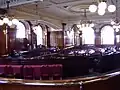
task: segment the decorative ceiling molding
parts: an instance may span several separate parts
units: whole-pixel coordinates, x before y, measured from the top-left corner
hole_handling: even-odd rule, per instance
[[[12,3],[10,4],[14,6],[12,7],[10,7],[10,11],[12,11],[12,15],[22,19],[36,20],[39,19],[37,20],[42,20],[46,21],[45,20],[51,23],[55,24],[55,26],[61,27],[61,23],[66,22],[76,22],[83,18],[83,12],[84,8],[88,8],[89,5],[93,3],[96,3],[97,5],[98,1],[96,0],[45,0],[42,2],[40,2],[40,0],[12,0],[10,1],[20,2],[18,3]],[[88,11],[87,10],[87,15],[88,19],[93,20],[93,21],[96,20],[98,21],[95,21],[99,23],[99,19],[101,21],[105,20],[106,22],[107,20],[110,21],[115,15],[113,14],[115,13],[111,14],[107,12],[104,16],[98,16],[97,13],[91,13]],[[40,14],[36,15],[36,11],[35,7],[36,3],[35,1],[39,1],[37,3],[38,5],[38,13]],[[6,0],[0,0],[0,4],[2,8],[1,2],[4,1],[4,4]],[[120,9],[118,11],[119,13],[119,17],[120,15]],[[119,2],[120,4],[120,0],[118,0]],[[110,2],[110,0],[107,1]],[[4,5],[6,6],[5,3]],[[116,0],[112,0],[114,1]]]
[[[45,24],[45,21],[47,25],[48,23],[51,27],[58,28],[62,28],[61,22],[62,24],[62,22],[56,19],[54,19],[47,17],[41,17],[43,16],[39,17],[39,16],[32,13],[28,13],[23,11],[17,11],[19,10],[15,11],[17,10],[12,10],[11,13],[13,12],[16,13],[14,17],[17,17],[19,19],[23,19],[24,17],[24,20],[32,20],[33,21],[38,20],[40,23],[40,21],[44,21]]]
[[[67,9],[71,12],[80,13],[84,13],[84,11],[86,8],[87,12],[89,12],[88,8],[90,7],[88,6],[92,4],[92,2],[86,2],[88,3],[83,3],[75,5],[72,6]],[[94,3],[96,3],[95,1]]]
[[[10,9],[13,10],[21,12],[25,12],[26,13],[35,15],[39,17],[46,17],[51,19],[60,20],[61,20],[61,18],[54,15],[54,16],[44,12],[45,11],[37,11],[38,13],[38,15],[36,15],[36,10],[32,9],[32,7],[29,11],[29,8],[19,7],[15,8],[17,7]],[[23,18],[24,18],[24,17],[23,16]]]
[[[13,6],[14,6],[25,4],[35,2],[39,1],[41,0],[9,0],[10,2],[10,7]],[[8,0],[0,0],[0,7],[2,8],[6,8],[6,1]]]
[[[60,4],[71,3],[77,1],[84,1],[82,0],[50,0],[50,2],[52,2],[54,4]]]

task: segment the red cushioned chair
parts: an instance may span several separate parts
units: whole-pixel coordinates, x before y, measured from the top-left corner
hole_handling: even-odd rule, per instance
[[[24,79],[33,79],[33,69],[30,65],[26,65],[23,67],[23,71]]]
[[[11,66],[13,69],[13,73],[15,78],[22,78],[22,65],[11,65]]]
[[[6,75],[4,73],[6,65],[0,65],[0,76],[3,77]]]
[[[5,77],[9,77],[9,78],[13,77],[12,78],[14,77],[13,68],[12,69],[11,65],[6,65],[5,69],[4,70]]]
[[[60,64],[54,64],[52,70],[52,75],[54,80],[57,80],[62,79],[62,65]]]
[[[31,65],[31,66],[33,69],[33,78],[39,80],[41,80],[41,69],[40,71],[41,66],[39,65]]]
[[[49,72],[48,65],[41,65],[40,69],[41,71],[41,76],[42,80],[49,80]]]
[[[53,73],[54,65],[48,65],[49,72],[48,73],[51,80],[53,80]]]

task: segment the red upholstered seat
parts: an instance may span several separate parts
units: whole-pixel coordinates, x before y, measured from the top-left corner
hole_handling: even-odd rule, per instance
[[[0,65],[0,76],[4,76],[4,73],[6,65]]]
[[[21,72],[22,68],[22,65],[11,65],[11,66],[13,69],[14,77],[17,78],[21,78],[22,76],[22,70]]]
[[[62,79],[62,65],[60,64],[54,64],[53,66],[52,73],[53,79]]]
[[[54,65],[48,65],[49,72],[48,73],[51,78],[52,79],[53,79],[52,75],[53,77],[53,71]]]
[[[41,65],[31,65],[31,66],[33,69],[33,75],[34,79],[36,79],[40,80],[41,78],[41,69],[40,71]]]
[[[32,69],[31,65],[26,65],[23,67],[23,71],[24,79],[33,79],[33,67]]]
[[[44,80],[49,80],[49,70],[48,65],[41,65],[40,70],[41,68],[41,78]]]
[[[13,68],[12,69],[11,65],[6,65],[5,70],[4,68],[4,73],[6,77],[14,77]]]
[[[8,77],[12,77],[14,76],[16,78],[33,79],[38,79],[38,80],[42,79],[44,80],[55,79],[61,79],[62,77],[62,65],[60,64],[55,64],[51,65],[23,65],[25,66],[21,65],[0,65],[0,74],[2,74],[4,76]]]

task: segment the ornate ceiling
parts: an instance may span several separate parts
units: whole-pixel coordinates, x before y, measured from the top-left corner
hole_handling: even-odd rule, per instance
[[[27,0],[18,0],[18,3],[14,3],[12,4],[11,2],[10,13],[11,15],[20,19],[33,20],[31,21],[38,20],[40,21],[38,22],[48,22],[49,25],[52,25],[56,27],[54,28],[61,28],[61,23],[65,22],[66,23],[77,23],[83,18],[84,10],[85,9],[87,9],[87,18],[94,21],[98,23],[107,23],[113,18],[115,18],[115,13],[111,13],[107,12],[104,16],[100,16],[96,13],[90,13],[88,10],[89,5],[93,3],[97,4],[99,0],[46,0],[42,1],[38,0],[29,0],[27,3]],[[116,4],[115,1],[117,0],[107,0],[107,4]],[[1,7],[5,8],[5,4],[3,5],[2,6],[0,3]],[[120,0],[118,0],[118,5],[120,4]],[[15,1],[17,2],[17,0],[13,0],[11,1]],[[118,14],[120,11],[120,10],[118,10]],[[0,1],[5,1],[3,0],[2,0]],[[37,4],[37,9],[36,7]]]

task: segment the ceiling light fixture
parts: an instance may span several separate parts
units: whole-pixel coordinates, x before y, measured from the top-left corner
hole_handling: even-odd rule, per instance
[[[116,13],[115,20],[113,20],[112,19],[111,24],[117,33],[120,29],[120,24],[118,14],[117,10],[118,12],[118,4],[117,6],[118,2],[117,0],[116,1],[116,12],[115,15]],[[108,8],[112,10],[113,9],[115,9],[115,7],[113,6],[111,6]]]
[[[89,6],[89,11],[92,12],[92,13],[97,11],[99,13],[97,14],[103,16],[105,14],[106,10],[106,9],[110,12],[115,12],[116,10],[116,6],[114,5],[107,5],[107,3],[103,1],[99,3],[98,6],[93,4]]]
[[[108,11],[111,12],[115,12],[116,10],[116,6],[114,5],[109,5],[108,7]]]
[[[103,9],[104,11],[107,7],[107,6],[106,2],[100,2],[98,5],[98,9]]]
[[[19,21],[20,20],[14,19],[10,20],[8,14],[6,15],[2,17],[1,17],[0,21],[0,25],[7,24],[8,26],[17,25]],[[8,0],[6,1],[7,7],[7,13],[9,13],[9,8],[10,0]]]
[[[97,6],[93,4],[94,5],[90,5],[89,8],[89,10],[92,12],[96,12],[97,10]]]
[[[105,10],[100,10],[99,8],[98,13],[99,15],[103,16],[105,14]]]
[[[86,9],[85,9],[83,21],[82,19],[80,22],[81,23],[76,26],[81,30],[82,30],[87,27],[91,27],[91,28],[95,26],[95,24],[91,21],[87,19],[86,13]]]

